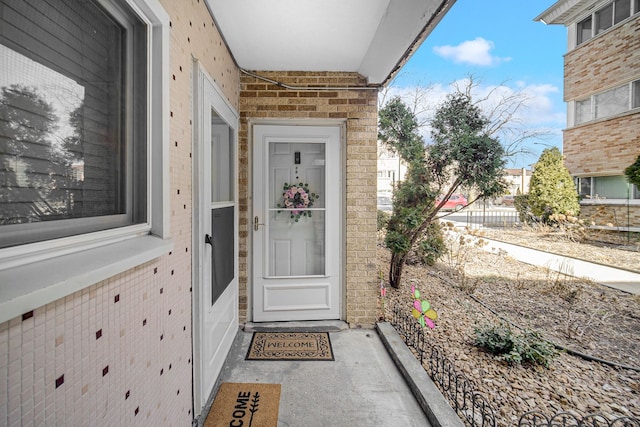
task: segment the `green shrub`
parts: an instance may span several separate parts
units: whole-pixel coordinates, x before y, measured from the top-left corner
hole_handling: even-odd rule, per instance
[[[578,216],[580,209],[577,190],[568,169],[564,166],[562,153],[555,147],[544,150],[536,164],[530,182],[528,198],[528,203],[533,214],[545,223],[553,222],[554,215]]]
[[[640,188],[640,156],[638,156],[634,163],[625,169],[624,172],[627,178],[630,183],[635,185]]]
[[[426,265],[432,266],[443,256],[447,253],[447,246],[445,245],[443,232],[439,222],[431,222],[427,228],[424,237],[420,240],[416,250],[417,254]]]
[[[502,324],[489,324],[474,328],[474,345],[475,345],[493,354],[497,355],[498,360],[502,360],[510,364],[532,363],[548,367],[551,362],[557,353],[553,345],[542,337],[538,332],[528,331],[518,334],[514,333],[509,326],[501,323]]]
[[[529,203],[528,194],[518,195],[514,197],[514,206],[519,215],[520,221],[524,223],[530,223],[535,221],[536,219],[531,210]]]
[[[377,231],[385,230],[387,227],[388,222],[390,217],[390,214],[384,211],[378,209],[377,214]]]

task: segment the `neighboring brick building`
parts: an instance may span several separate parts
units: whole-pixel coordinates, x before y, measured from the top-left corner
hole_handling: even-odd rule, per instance
[[[640,0],[618,0],[605,2],[593,0],[559,0],[535,19],[548,24],[561,24],[568,28],[568,50],[564,60],[564,99],[567,104],[567,128],[564,132],[563,140],[565,164],[576,181],[581,198],[581,217],[595,219],[600,225],[609,224],[619,227],[640,227],[640,190],[635,186],[629,185],[623,172],[640,154]]]

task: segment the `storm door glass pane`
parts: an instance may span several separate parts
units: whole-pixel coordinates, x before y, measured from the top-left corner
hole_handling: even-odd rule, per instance
[[[269,235],[267,252],[269,276],[310,276],[325,275],[326,266],[325,257],[326,226],[325,219],[325,145],[321,143],[305,143],[271,142],[269,146],[268,172],[269,176],[269,210],[268,225]]]
[[[234,200],[234,145],[232,129],[212,109],[211,114],[212,125],[211,128],[211,163],[212,167],[211,176],[211,199],[212,203],[223,202],[230,202]]]

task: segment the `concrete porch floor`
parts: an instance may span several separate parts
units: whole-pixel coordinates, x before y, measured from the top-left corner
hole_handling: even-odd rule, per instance
[[[370,427],[462,425],[421,367],[389,325],[385,328],[369,329],[349,329],[343,322],[284,323],[280,326],[255,324],[249,324],[239,332],[216,384],[216,392],[222,382],[276,383],[282,385],[278,427],[327,427],[331,426]],[[253,330],[274,330],[274,328],[287,330],[328,331],[330,335],[335,361],[245,361]],[[409,376],[418,377],[416,385],[406,381],[406,367],[397,365],[398,356],[394,347],[398,347],[405,364],[416,363],[409,368]],[[198,424],[205,423],[207,408]],[[412,375],[411,369],[417,369]]]

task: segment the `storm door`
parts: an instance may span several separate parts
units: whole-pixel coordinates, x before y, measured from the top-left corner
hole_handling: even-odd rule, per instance
[[[198,79],[196,83],[193,170],[193,209],[194,213],[193,224],[194,331],[194,405],[195,415],[199,414],[209,398],[238,330],[238,256],[237,169],[237,148],[236,140],[237,114],[226,102],[224,97],[212,81],[200,68],[196,67]]]
[[[342,253],[340,244],[341,227],[340,206],[342,198],[340,155],[340,127],[255,125],[254,130],[253,209],[253,310],[254,321],[278,321],[336,319],[340,318],[341,284],[340,262]]]

